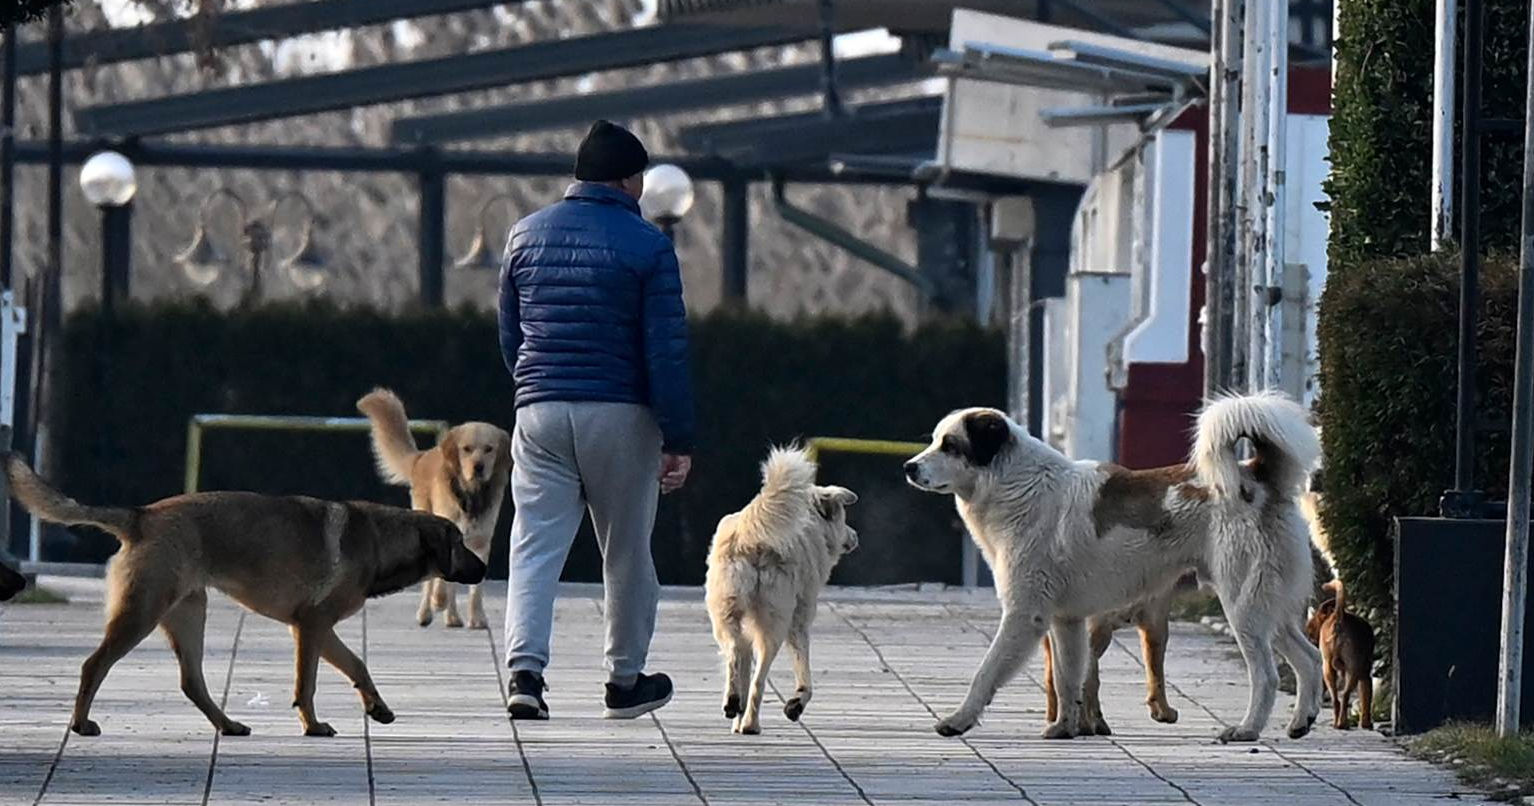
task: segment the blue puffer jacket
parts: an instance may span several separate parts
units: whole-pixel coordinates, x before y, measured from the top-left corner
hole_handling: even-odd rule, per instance
[[[541,401],[592,401],[637,403],[651,406],[661,429],[666,453],[687,454],[693,449],[694,420],[685,311],[678,263],[671,241],[642,217],[636,200],[621,191],[604,185],[578,182],[568,188],[564,200],[518,221],[509,237],[500,274],[499,329],[503,360],[514,378],[517,407]]]

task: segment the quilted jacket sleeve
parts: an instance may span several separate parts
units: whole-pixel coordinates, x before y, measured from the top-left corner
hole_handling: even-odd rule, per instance
[[[503,254],[500,276],[500,286],[498,306],[498,324],[500,348],[504,364],[510,374],[515,375],[518,352],[522,341],[520,309],[520,301],[514,278],[513,268],[514,248],[514,233]]]
[[[661,245],[652,268],[643,278],[643,324],[644,352],[649,382],[650,404],[662,431],[664,452],[674,454],[690,454],[694,447],[694,406],[690,374],[687,323],[678,261],[671,243],[666,239]]]

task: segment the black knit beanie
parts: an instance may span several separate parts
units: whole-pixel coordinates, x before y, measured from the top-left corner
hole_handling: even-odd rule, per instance
[[[638,138],[626,129],[605,120],[598,120],[593,125],[578,149],[575,165],[575,178],[582,181],[605,182],[621,180],[644,171],[649,163],[648,154]]]

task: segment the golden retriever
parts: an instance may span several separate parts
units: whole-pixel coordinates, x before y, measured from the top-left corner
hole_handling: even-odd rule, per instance
[[[489,423],[469,422],[454,426],[434,449],[419,451],[409,430],[405,409],[394,392],[380,388],[359,399],[357,407],[372,423],[371,435],[378,471],[386,483],[409,485],[412,508],[449,519],[462,531],[465,545],[488,564],[496,522],[505,496],[511,466],[510,437],[506,431]],[[433,610],[444,610],[444,624],[449,627],[461,627],[464,623],[457,610],[455,583],[444,579],[431,579],[424,584],[416,621],[423,627],[431,623]],[[486,629],[480,586],[471,584],[468,591],[468,627]]]

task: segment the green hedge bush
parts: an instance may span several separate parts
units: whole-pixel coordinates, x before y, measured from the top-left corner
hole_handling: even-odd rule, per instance
[[[1318,327],[1327,499],[1321,514],[1355,601],[1373,610],[1387,664],[1390,654],[1392,603],[1391,516],[1437,514],[1438,495],[1452,484],[1458,275],[1456,255],[1420,256],[1429,249],[1434,0],[1339,0],[1330,142],[1331,172],[1325,186],[1331,218],[1327,286],[1320,306]],[[1481,113],[1490,117],[1522,119],[1527,61],[1527,4],[1516,0],[1485,0]],[[1510,401],[1512,307],[1511,266],[1506,258],[1492,258],[1485,270],[1479,348],[1483,357],[1478,382],[1482,423],[1505,421]],[[1482,140],[1481,253],[1505,252],[1517,248],[1521,212],[1522,138],[1518,135]],[[1506,432],[1484,433],[1478,443],[1478,484],[1493,494],[1506,484]],[[1464,210],[1456,180],[1455,210]]]
[[[354,400],[376,384],[398,391],[412,417],[513,423],[512,386],[500,358],[493,316],[467,311],[419,311],[396,316],[314,302],[223,313],[200,301],[127,307],[107,329],[97,310],[84,310],[70,317],[64,335],[60,480],[73,495],[87,501],[141,503],[182,491],[186,422],[194,412],[355,416]],[[1003,336],[962,321],[933,321],[907,333],[894,317],[810,318],[783,324],[751,313],[719,312],[695,319],[692,331],[700,439],[693,478],[684,494],[663,500],[654,548],[663,582],[700,583],[707,545],[719,517],[742,506],[759,487],[757,466],[770,444],[816,435],[921,440],[940,416],[953,408],[1005,400]],[[863,534],[862,547],[838,572],[837,581],[852,584],[958,579],[960,533],[951,501],[906,488],[896,459],[828,455],[823,459],[822,478],[849,486],[863,496],[852,517]],[[406,502],[405,493],[377,482],[364,436],[213,432],[205,435],[202,486]],[[100,560],[116,547],[110,538],[81,529],[49,549],[52,559]],[[582,539],[573,554],[566,578],[598,579],[599,563],[592,540]],[[505,574],[503,547],[492,561],[492,574]]]
[[[1390,527],[1392,517],[1437,515],[1438,498],[1453,482],[1459,266],[1457,253],[1366,261],[1330,275],[1321,302],[1319,337],[1324,400],[1320,409],[1325,457],[1323,518],[1351,602],[1370,615],[1383,644],[1382,657],[1388,658],[1393,608],[1393,550]],[[1517,298],[1516,259],[1504,253],[1489,257],[1482,272],[1483,308],[1477,331],[1480,354],[1477,390],[1478,418],[1483,428],[1477,443],[1477,481],[1493,500],[1505,496]]]

